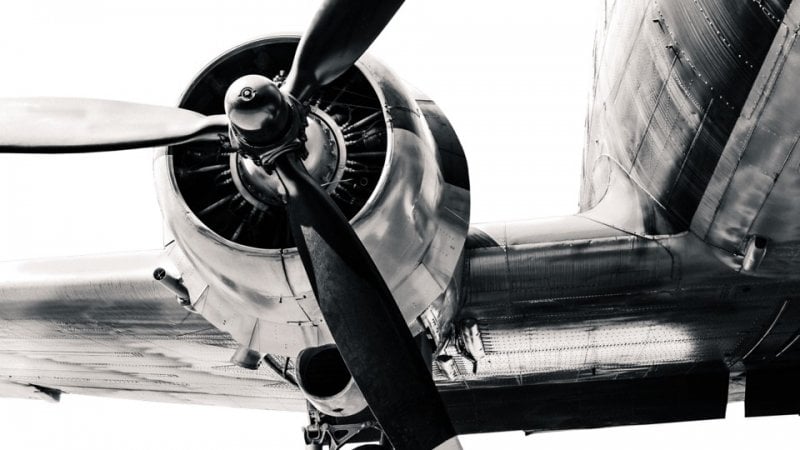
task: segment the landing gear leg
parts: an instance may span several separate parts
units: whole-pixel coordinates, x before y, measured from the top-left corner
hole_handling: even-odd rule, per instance
[[[310,424],[304,428],[304,436],[307,450],[339,450],[344,444],[365,443],[373,443],[355,448],[365,450],[371,449],[390,450],[392,449],[379,426],[368,409],[356,415],[344,418],[328,416],[315,409],[312,405],[308,404]]]

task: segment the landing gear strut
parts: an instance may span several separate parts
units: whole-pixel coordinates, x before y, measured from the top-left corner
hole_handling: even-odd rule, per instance
[[[394,449],[388,442],[378,424],[368,409],[353,416],[343,418],[328,416],[315,409],[312,405],[308,403],[308,408],[310,424],[304,428],[304,436],[307,450],[340,450],[345,444],[368,443],[355,449],[357,450],[389,450]]]

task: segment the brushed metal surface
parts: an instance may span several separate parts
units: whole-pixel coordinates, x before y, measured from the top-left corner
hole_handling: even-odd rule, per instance
[[[581,210],[586,211],[601,203],[610,187],[612,171],[616,169],[625,174],[619,181],[627,180],[669,219],[668,224],[648,220],[645,224],[647,233],[656,234],[687,230],[735,124],[788,6],[789,1],[731,2],[720,0],[674,0],[668,1],[618,0],[605,2],[605,12],[596,41],[594,90],[589,110],[587,141],[584,157],[584,177],[581,198]]]
[[[753,275],[785,278],[797,276],[800,229],[795,219],[800,207],[797,201],[800,190],[800,155],[795,151],[800,134],[800,113],[796,100],[796,81],[800,75],[800,46],[797,41],[797,33],[800,28],[800,5],[794,3],[788,10],[742,113],[726,145],[696,214],[693,219],[691,229],[718,250],[718,256],[733,270],[747,269],[745,258],[748,244],[755,235],[766,239],[766,255],[757,270],[746,271]]]
[[[51,387],[69,393],[173,402],[281,409],[302,410],[305,402],[298,390],[268,370],[254,371],[238,368],[228,361],[238,345],[229,335],[220,332],[199,315],[188,312],[178,304],[174,294],[152,278],[152,270],[165,262],[165,251],[158,250],[150,252],[0,263],[0,379],[0,396],[41,396],[30,390],[30,384]]]
[[[684,367],[693,363],[723,361],[730,366],[741,360],[755,344],[788,296],[794,298],[794,282],[760,280],[738,274],[724,266],[696,236],[687,233],[671,236],[640,236],[623,232],[580,215],[520,223],[477,225],[471,230],[465,263],[465,303],[458,317],[477,319],[486,354],[475,367],[452,344],[443,351],[455,359],[459,375],[453,381],[436,367],[441,386],[454,389],[562,381],[595,380],[644,376],[655,368]]]

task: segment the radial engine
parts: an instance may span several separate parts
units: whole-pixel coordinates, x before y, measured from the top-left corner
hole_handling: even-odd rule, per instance
[[[383,65],[366,55],[344,75],[322,89],[311,99],[305,133],[310,149],[303,162],[311,175],[320,183],[349,220],[382,274],[413,333],[425,332],[437,344],[446,333],[459,303],[458,287],[461,258],[469,222],[469,185],[466,161],[456,135],[444,115],[433,102],[404,84]],[[304,350],[334,343],[321,314],[288,227],[283,188],[276,175],[255,162],[230,149],[225,138],[217,142],[196,142],[159,149],[154,164],[160,202],[170,238],[167,245],[172,265],[158,275],[183,289],[182,301],[185,307],[202,315],[214,326],[229,333],[241,346],[234,357],[236,364],[256,368],[267,354],[288,361]],[[298,38],[282,36],[257,40],[224,53],[201,72],[184,94],[179,106],[208,115],[221,114],[226,90],[235,79],[247,74],[261,74],[280,84],[290,68]],[[300,379],[313,379],[313,374],[298,374]]]

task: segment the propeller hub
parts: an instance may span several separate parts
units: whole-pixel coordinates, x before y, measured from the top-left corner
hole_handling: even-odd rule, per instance
[[[233,137],[248,146],[257,147],[264,147],[269,146],[285,136],[293,115],[287,100],[276,84],[266,77],[259,75],[246,75],[236,80],[229,86],[224,99],[225,111],[228,117]]]
[[[312,106],[307,117],[306,132],[308,153],[303,162],[310,175],[330,193],[342,179],[346,158],[344,139],[340,130],[334,119],[323,111]],[[241,194],[252,204],[265,209],[272,205],[280,205],[284,203],[283,185],[275,173],[256,163],[253,159],[244,157],[239,154],[232,154],[230,162],[234,183]]]

